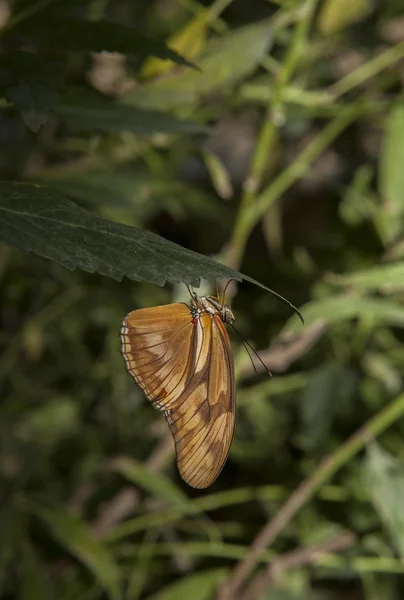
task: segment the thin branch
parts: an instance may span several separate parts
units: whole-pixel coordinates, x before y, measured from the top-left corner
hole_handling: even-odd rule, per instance
[[[267,350],[257,352],[259,356],[269,370],[273,372],[283,372],[294,362],[302,356],[320,339],[327,329],[328,326],[326,321],[322,319],[318,320],[306,327],[300,333],[284,336],[280,336],[278,340],[271,344]],[[248,377],[252,375],[256,372],[264,372],[264,368],[258,361],[255,370],[250,361],[247,362],[240,368],[240,377]]]
[[[404,41],[381,53],[373,59],[368,61],[326,89],[333,101],[370,79],[374,77],[384,70],[391,67],[394,63],[404,58]]]
[[[285,571],[310,564],[314,564],[326,554],[339,552],[352,546],[357,539],[353,532],[345,530],[329,539],[305,548],[300,548],[275,558],[257,574],[240,598],[240,600],[254,600],[261,598],[272,582],[281,582],[283,576]]]

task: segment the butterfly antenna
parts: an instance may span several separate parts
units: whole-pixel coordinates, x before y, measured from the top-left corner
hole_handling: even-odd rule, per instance
[[[191,297],[192,298],[196,297],[195,296],[195,293],[192,286],[189,286],[187,283],[186,286]]]
[[[253,367],[256,373],[258,372],[251,355],[250,351],[252,351],[258,359],[264,368],[267,373],[272,377],[272,374],[259,355],[253,347],[241,334],[235,326],[231,323],[232,328],[234,329],[242,341],[251,361]]]

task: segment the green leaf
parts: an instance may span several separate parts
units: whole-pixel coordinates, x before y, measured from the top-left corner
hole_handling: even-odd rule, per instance
[[[129,104],[147,108],[164,110],[197,102],[203,96],[240,81],[253,71],[268,51],[272,37],[270,20],[264,20],[257,23],[240,28],[209,41],[204,52],[197,61],[202,72],[190,71],[184,71],[177,74],[172,74],[169,78],[140,85],[132,92],[123,97],[123,101]]]
[[[177,509],[183,514],[191,514],[196,515],[200,512],[188,498],[185,493],[170,480],[160,473],[154,472],[147,468],[140,462],[128,457],[122,457],[117,459],[113,463],[113,468],[129,481],[135,485],[140,487],[154,497],[162,499],[171,505],[172,509]],[[212,521],[203,517],[199,520],[199,524],[202,529],[206,531],[207,536],[212,540],[217,539],[218,535],[218,531]]]
[[[296,310],[288,301],[253,279],[197,253],[183,248],[150,232],[112,222],[85,211],[69,200],[56,192],[28,184],[4,183],[0,183],[0,241],[24,251],[31,251],[60,263],[72,270],[77,267],[89,272],[97,272],[120,281],[125,276],[138,281],[145,280],[162,286],[167,281],[174,283],[182,282],[198,287],[202,278],[213,280],[227,278],[254,283],[265,289]]]
[[[365,480],[371,495],[372,501],[381,519],[395,544],[402,559],[404,559],[404,513],[403,509],[404,487],[404,465],[393,456],[386,452],[376,443],[372,443],[369,447],[367,453],[367,458],[365,464]]]
[[[205,220],[219,216],[224,219],[231,217],[228,205],[218,206],[214,197],[196,187],[190,187],[169,174],[156,174],[144,170],[126,167],[112,167],[105,162],[105,166],[100,166],[96,169],[83,169],[80,164],[50,168],[40,172],[36,176],[37,182],[73,198],[92,203],[98,206],[111,207],[115,215],[118,208],[126,209],[131,219],[139,219],[143,222],[152,218],[161,211],[165,211],[177,220],[190,218],[201,218]],[[130,221],[135,225],[137,221]]]
[[[393,108],[387,119],[385,135],[381,150],[379,169],[379,179],[380,183],[379,190],[383,201],[382,226],[387,242],[391,242],[398,234],[402,229],[401,218],[404,213],[404,198],[403,194],[404,184],[404,108],[400,105]]]
[[[46,19],[39,17],[23,21],[13,28],[13,35],[22,34],[38,41],[43,45],[51,49],[61,49],[65,52],[92,51],[102,51],[119,52],[125,54],[134,54],[141,58],[150,55],[165,59],[169,59],[180,65],[193,66],[187,60],[171,49],[163,42],[143,34],[135,29],[114,22],[100,21],[86,21],[68,16],[52,16],[48,15]]]
[[[36,443],[40,446],[46,448],[58,443],[75,432],[79,426],[79,408],[77,403],[70,398],[59,395],[46,402],[45,401],[25,413],[21,420],[18,433],[19,437],[24,440],[29,440]]]
[[[374,176],[374,172],[370,165],[365,164],[358,168],[354,176],[352,181],[345,191],[344,195],[338,209],[341,219],[347,224],[353,226],[357,226],[364,222],[372,219],[375,214],[380,209],[380,205],[378,201],[374,196],[374,192],[372,192],[372,181]]]
[[[69,126],[86,131],[96,129],[109,132],[120,131],[130,131],[140,135],[152,135],[158,133],[199,133],[208,131],[208,127],[194,122],[178,119],[168,114],[158,111],[144,110],[124,105],[97,94],[81,90],[70,94],[61,100],[61,104],[56,107],[56,111]]]
[[[350,286],[361,289],[377,289],[390,291],[404,288],[404,262],[377,266],[347,274],[331,274],[327,276],[327,279],[334,284],[341,286]]]
[[[190,598],[193,600],[210,600],[217,587],[225,578],[228,574],[228,569],[220,568],[200,572],[186,577],[182,577],[179,581],[169,585],[156,594],[150,597],[146,600],[174,600]]]
[[[319,30],[324,34],[330,34],[345,28],[352,24],[362,20],[372,11],[373,3],[369,0],[326,0],[322,5],[318,23]]]
[[[311,302],[303,306],[302,313],[306,326],[321,318],[325,319],[330,324],[361,317],[365,317],[373,320],[379,324],[386,324],[404,327],[404,307],[398,303],[383,299],[370,299],[353,295],[343,295]],[[287,323],[282,333],[290,331],[294,331],[298,328],[299,324],[296,320],[292,318]]]
[[[120,599],[119,571],[111,555],[103,544],[95,539],[91,531],[85,523],[62,508],[53,508],[32,503],[28,505],[28,509],[45,523],[49,528],[53,537],[90,570],[99,584],[112,600]]]
[[[20,567],[20,581],[21,585],[19,598],[22,600],[45,600],[51,597],[49,586],[44,567],[39,558],[38,552],[27,538],[21,541],[21,547],[19,567]]]
[[[397,368],[392,364],[391,355],[385,352],[373,352],[369,350],[364,354],[362,362],[364,369],[372,380],[380,381],[388,392],[395,395],[399,393],[402,386],[401,374],[400,369]],[[369,381],[369,388],[375,390],[374,383]]]
[[[153,472],[148,469],[140,462],[128,457],[123,457],[115,460],[113,464],[114,469],[129,481],[145,490],[153,496],[165,500],[171,504],[183,506],[188,504],[187,496],[174,484],[161,473]]]
[[[55,106],[59,99],[62,80],[61,76],[62,66],[57,63],[47,63],[32,52],[20,52],[4,56],[0,78],[0,87],[4,88],[4,95],[15,108],[19,111],[24,122],[32,131],[37,132],[46,121],[48,113]]]
[[[239,560],[244,558],[248,552],[248,546],[240,544],[223,543],[222,541],[213,542],[209,541],[171,542],[165,543],[161,541],[158,544],[152,543],[135,544],[131,545],[131,551],[134,555],[139,557],[142,553],[146,555],[152,551],[155,556],[171,556],[175,553],[181,553],[190,556],[225,558],[233,560]],[[275,550],[266,550],[260,556],[258,560],[265,564],[275,555]]]
[[[21,111],[21,115],[24,122],[31,130],[37,133],[42,125],[47,121],[47,112],[48,106],[56,102],[57,96],[53,91],[39,84],[31,83],[24,81],[19,81],[17,85],[8,89],[7,94],[8,99],[14,104],[17,109]]]

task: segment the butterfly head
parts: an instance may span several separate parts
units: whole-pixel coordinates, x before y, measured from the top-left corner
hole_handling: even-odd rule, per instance
[[[222,304],[218,298],[214,296],[205,296],[198,299],[202,306],[205,311],[211,314],[219,314],[223,322],[229,324],[233,323],[235,321],[235,317],[229,305],[227,304]]]

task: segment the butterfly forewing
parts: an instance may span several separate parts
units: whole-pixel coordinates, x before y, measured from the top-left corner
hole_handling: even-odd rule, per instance
[[[164,412],[175,441],[178,468],[183,479],[193,487],[202,488],[210,486],[221,471],[228,454],[233,436],[235,413],[235,385],[233,361],[229,337],[219,314],[200,313],[197,318],[186,304],[178,303],[170,305],[132,311],[123,321],[121,331],[122,352],[128,369],[154,406]]]
[[[184,388],[184,384],[187,377],[186,371],[193,342],[193,325],[190,311],[187,305],[180,303],[132,311],[123,321],[121,331],[121,346],[128,370],[143,390],[150,401],[158,408],[165,411],[169,408],[172,401],[176,399],[180,390]]]

